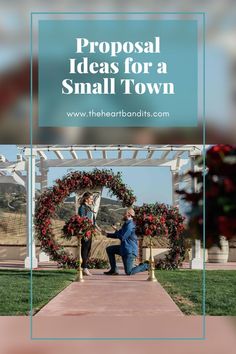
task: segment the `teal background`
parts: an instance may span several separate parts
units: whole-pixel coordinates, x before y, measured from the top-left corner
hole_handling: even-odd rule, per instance
[[[198,64],[197,39],[198,33],[196,20],[104,20],[39,20],[39,91],[38,98],[39,102],[38,109],[39,126],[44,127],[80,126],[85,127],[133,127],[192,127],[197,126],[198,120]],[[105,62],[120,61],[120,71],[117,75],[111,74],[103,75],[69,74],[69,58],[76,58],[78,62],[87,54],[76,54],[76,37],[86,37],[91,41],[152,41],[155,36],[160,36],[161,54],[120,54],[116,57],[110,58],[109,54],[88,54],[89,61]],[[151,95],[147,93],[143,95],[123,95],[123,89],[117,90],[116,95],[61,95],[62,80],[66,78],[73,79],[74,82],[97,82],[102,81],[103,77],[115,77],[119,89],[119,79],[124,78],[129,78],[139,82],[174,82],[176,95]],[[122,110],[136,112],[140,110],[152,111],[170,111],[170,118],[110,118],[67,118],[66,113],[71,111],[80,112],[92,110],[117,111]],[[123,62],[126,57],[130,57],[139,62],[145,61],[154,63],[149,75],[143,74],[123,74]],[[168,74],[156,74],[156,63],[161,61],[167,62],[168,68]]]

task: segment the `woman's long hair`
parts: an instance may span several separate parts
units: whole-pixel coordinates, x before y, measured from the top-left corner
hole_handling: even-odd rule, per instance
[[[80,200],[80,205],[81,205],[85,204],[87,199],[92,196],[94,195],[90,192],[85,192],[82,196]]]

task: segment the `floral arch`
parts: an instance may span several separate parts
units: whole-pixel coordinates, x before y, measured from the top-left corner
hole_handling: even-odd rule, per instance
[[[70,254],[56,242],[52,228],[51,221],[55,214],[57,208],[70,194],[79,192],[82,189],[88,188],[105,187],[109,189],[112,195],[116,196],[122,203],[124,207],[132,206],[136,199],[132,190],[128,189],[126,185],[122,181],[120,173],[115,174],[110,170],[100,170],[96,169],[91,172],[74,172],[70,173],[63,178],[56,180],[56,184],[51,188],[48,188],[40,197],[37,203],[35,217],[35,228],[37,237],[40,242],[42,250],[49,255],[51,259],[57,262],[61,265],[71,268],[76,268],[77,264],[77,259]]]
[[[70,254],[61,246],[55,240],[52,228],[51,221],[55,214],[57,207],[62,204],[65,199],[73,193],[77,193],[82,189],[88,188],[91,189],[99,187],[105,187],[109,189],[112,195],[116,196],[122,203],[124,207],[132,206],[136,199],[133,193],[122,181],[120,173],[115,174],[110,170],[100,170],[96,169],[91,172],[73,172],[67,175],[62,179],[58,179],[53,187],[46,190],[40,197],[37,203],[35,218],[35,227],[38,240],[40,241],[42,250],[49,255],[52,260],[56,261],[62,266],[66,266],[70,268],[77,268],[77,259]],[[158,268],[171,269],[176,268],[180,265],[184,258],[186,250],[183,234],[184,226],[183,222],[184,218],[179,212],[178,208],[162,204],[156,203],[154,204],[144,204],[140,207],[135,207],[136,214],[137,234],[144,237],[146,236],[157,237],[162,233],[168,237],[170,242],[170,251],[164,260],[160,261],[157,265]]]

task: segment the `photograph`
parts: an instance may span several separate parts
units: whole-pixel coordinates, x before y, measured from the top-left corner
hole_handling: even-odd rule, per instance
[[[58,1],[46,0],[0,0],[0,286],[0,352],[4,354],[58,354],[62,353],[105,354],[162,353],[185,354],[234,354],[236,346],[236,251],[236,50],[236,2],[232,0],[178,0],[112,0],[62,0]]]

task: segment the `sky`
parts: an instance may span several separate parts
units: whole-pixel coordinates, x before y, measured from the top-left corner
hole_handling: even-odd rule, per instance
[[[137,198],[137,202],[136,204],[140,205],[144,203],[148,203],[163,202],[168,204],[172,203],[171,176],[170,168],[158,167],[123,167],[125,168],[117,167],[113,167],[112,169],[115,173],[120,172],[122,173],[122,178],[124,182],[127,186],[133,190]],[[53,180],[59,177],[63,177],[67,172],[72,171],[72,169],[54,168],[49,170],[49,184],[53,186]],[[92,168],[80,168],[76,169],[73,169],[73,171],[80,170],[92,171]],[[102,196],[109,197],[105,190]]]
[[[127,167],[121,168],[113,167],[113,171],[117,173],[118,171],[122,173],[122,178],[124,182],[129,188],[133,189],[134,193],[137,198],[137,205],[140,205],[144,203],[150,203],[161,202],[169,204],[173,203],[172,202],[172,196],[171,173],[169,167]],[[55,179],[63,177],[67,173],[73,170],[84,170],[91,171],[93,168],[80,168],[76,169],[60,168],[50,168],[48,178],[49,186],[53,186]],[[16,161],[16,154],[20,152],[15,145],[0,145],[0,154],[4,155],[8,160],[12,161]],[[106,190],[103,196],[106,197],[107,195]]]

